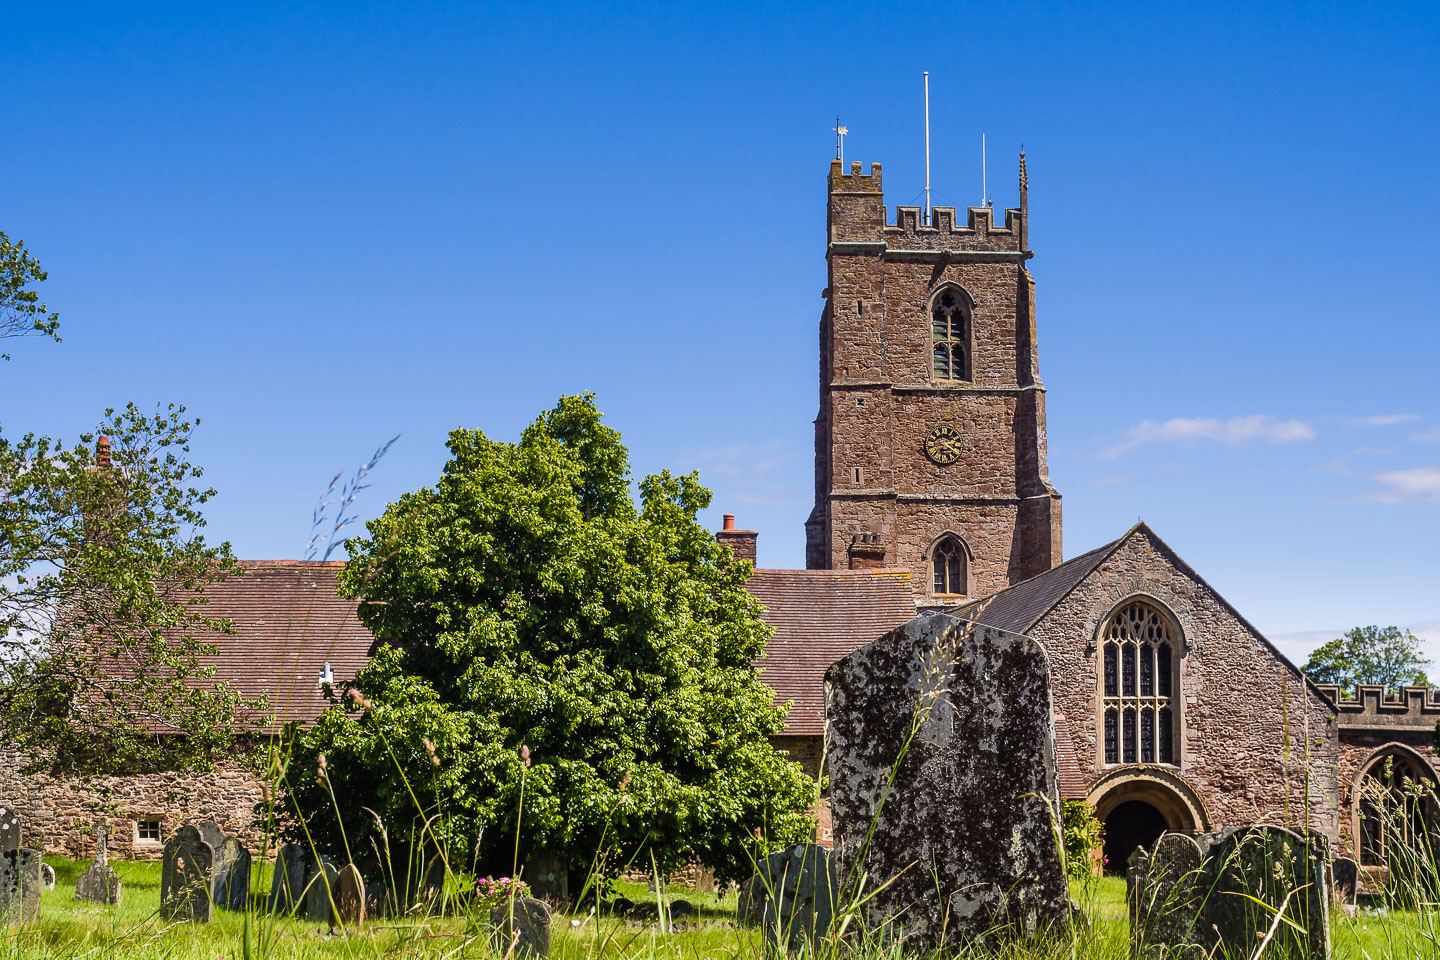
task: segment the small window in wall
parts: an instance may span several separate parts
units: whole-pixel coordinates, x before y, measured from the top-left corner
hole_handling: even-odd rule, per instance
[[[967,558],[961,543],[953,537],[945,537],[933,549],[932,555],[933,593],[938,594],[960,595],[967,593]]]
[[[160,817],[144,817],[136,820],[136,842],[162,842],[162,826]]]
[[[932,328],[933,378],[938,381],[967,381],[971,379],[970,368],[970,326],[967,305],[953,287],[942,291],[931,305]]]

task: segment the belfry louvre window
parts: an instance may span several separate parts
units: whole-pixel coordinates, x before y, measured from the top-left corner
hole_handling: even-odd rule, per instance
[[[933,592],[937,594],[963,594],[967,592],[966,562],[967,558],[962,545],[952,537],[946,537],[937,544],[932,553]]]
[[[954,289],[946,289],[933,301],[932,309],[933,376],[936,381],[946,380],[961,381],[970,380],[970,319],[963,299]]]
[[[1174,674],[1177,665],[1176,640],[1169,622],[1155,607],[1137,600],[1117,611],[1102,632],[1101,666],[1103,741],[1106,764],[1137,763],[1175,764],[1177,756],[1174,691],[1178,684]]]

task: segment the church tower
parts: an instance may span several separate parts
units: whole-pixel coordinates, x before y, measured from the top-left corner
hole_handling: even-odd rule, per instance
[[[827,215],[829,280],[820,325],[820,408],[815,424],[816,500],[807,525],[807,568],[910,568],[919,604],[945,604],[989,594],[1049,569],[1061,561],[1061,499],[1049,480],[1046,451],[1045,392],[1038,370],[1033,279],[1027,270],[1027,172],[1020,154],[1020,207],[1006,210],[1003,226],[996,226],[991,207],[969,207],[966,225],[957,224],[955,208],[934,207],[928,223],[920,207],[897,207],[895,223],[887,223],[878,162],[865,174],[857,161],[847,174],[838,160],[830,165]]]

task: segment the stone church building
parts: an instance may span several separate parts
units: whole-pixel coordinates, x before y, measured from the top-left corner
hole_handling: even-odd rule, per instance
[[[1029,272],[1027,173],[1021,154],[1019,204],[995,223],[994,210],[906,207],[887,217],[880,164],[829,168],[825,301],[819,324],[819,408],[815,423],[815,503],[806,525],[806,570],[757,569],[749,583],[775,633],[759,666],[779,701],[792,704],[779,746],[818,776],[825,726],[823,675],[830,664],[930,606],[1036,638],[1048,651],[1052,675],[1056,748],[1063,797],[1089,800],[1106,826],[1106,856],[1112,868],[1164,830],[1204,831],[1262,821],[1311,826],[1366,863],[1383,862],[1385,839],[1362,814],[1358,787],[1367,780],[1398,789],[1403,776],[1435,783],[1438,759],[1428,736],[1440,714],[1440,697],[1430,690],[1361,688],[1355,700],[1313,684],[1146,524],[1138,524],[1111,542],[1063,560],[1061,497],[1048,477],[1045,390],[1040,376],[1035,284]],[[234,621],[236,634],[222,638],[217,673],[249,694],[267,692],[282,719],[310,719],[323,708],[317,678],[326,665],[341,683],[363,665],[376,643],[335,590],[338,563],[247,562],[246,576],[212,588],[210,614]],[[97,815],[109,815],[123,854],[157,856],[162,840],[183,822],[213,817],[227,830],[254,837],[250,811],[262,788],[253,772],[236,768],[194,782],[162,777],[117,778],[79,785],[0,772],[0,798],[21,812],[32,845],[79,853]],[[757,535],[726,519],[717,537],[743,558],[755,560]],[[828,818],[822,802],[818,831],[827,840]]]

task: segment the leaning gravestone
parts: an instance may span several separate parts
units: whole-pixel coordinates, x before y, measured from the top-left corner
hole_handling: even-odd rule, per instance
[[[1048,665],[1044,649],[1035,640],[939,612],[926,612],[833,664],[826,673],[827,719],[826,767],[830,772],[835,850],[842,879],[867,875],[873,883],[894,879],[865,904],[865,918],[875,929],[893,919],[913,950],[931,950],[942,941],[961,944],[1002,925],[1028,930],[1068,925],[1071,905],[1054,823],[1060,809]],[[919,726],[880,809],[887,783],[916,722]],[[873,839],[865,839],[873,820]]]
[[[211,893],[213,904],[233,910],[245,910],[248,906],[250,873],[253,859],[250,853],[236,837],[226,837],[216,852],[216,859],[212,875]]]
[[[1329,956],[1328,908],[1331,882],[1327,868],[1325,840],[1317,836],[1306,837],[1283,828],[1263,825],[1203,835],[1195,841],[1201,863],[1188,874],[1195,879],[1188,889],[1173,871],[1194,861],[1192,852],[1174,853],[1182,844],[1168,836],[1159,841],[1155,853],[1135,857],[1132,866],[1139,868],[1131,890],[1132,928],[1146,933],[1132,941],[1132,956],[1252,956],[1264,942],[1267,955],[1324,960]],[[1170,897],[1147,898],[1143,891],[1162,888],[1173,881]],[[1180,922],[1189,910],[1194,915],[1191,923]],[[1186,909],[1166,912],[1177,901]],[[1277,923],[1276,915],[1283,908],[1284,920]]]
[[[333,927],[335,925],[334,900],[338,884],[338,870],[329,860],[323,859],[317,864],[312,862],[307,870],[307,886],[304,899],[306,919],[327,924]]]
[[[762,907],[762,921],[767,940],[771,944],[783,942],[792,950],[800,950],[803,944],[826,935],[834,912],[837,885],[829,851],[815,844],[798,844],[771,855],[762,866],[763,890],[769,894]]]
[[[212,848],[204,839],[199,829],[191,824],[181,827],[165,845],[162,865],[160,917],[165,920],[179,919],[207,923],[211,918],[210,883],[215,856]]]
[[[84,871],[76,881],[75,899],[119,905],[121,896],[121,882],[115,871],[108,865],[107,832],[106,824],[102,822],[97,829],[97,835],[95,859],[91,866]]]
[[[532,898],[519,898],[492,908],[490,915],[492,927],[492,945],[496,954],[502,957],[525,957],[541,960],[549,954],[551,931],[551,911],[544,901]]]
[[[268,906],[271,913],[293,913],[301,901],[305,885],[306,869],[306,848],[299,844],[285,844],[277,851]]]
[[[1349,906],[1355,905],[1357,901],[1359,882],[1359,864],[1355,859],[1342,857],[1334,860],[1332,870],[1335,891],[1338,899],[1342,905]]]
[[[1182,834],[1164,834],[1156,843],[1153,851],[1147,854],[1143,848],[1137,848],[1131,857],[1127,879],[1132,947],[1132,956],[1144,957],[1153,945],[1183,944],[1190,941],[1197,921],[1204,892],[1201,888],[1203,854],[1195,840]]]
[[[339,870],[336,884],[335,905],[337,919],[341,926],[356,926],[364,924],[366,919],[366,891],[364,882],[357,867],[352,863]]]

